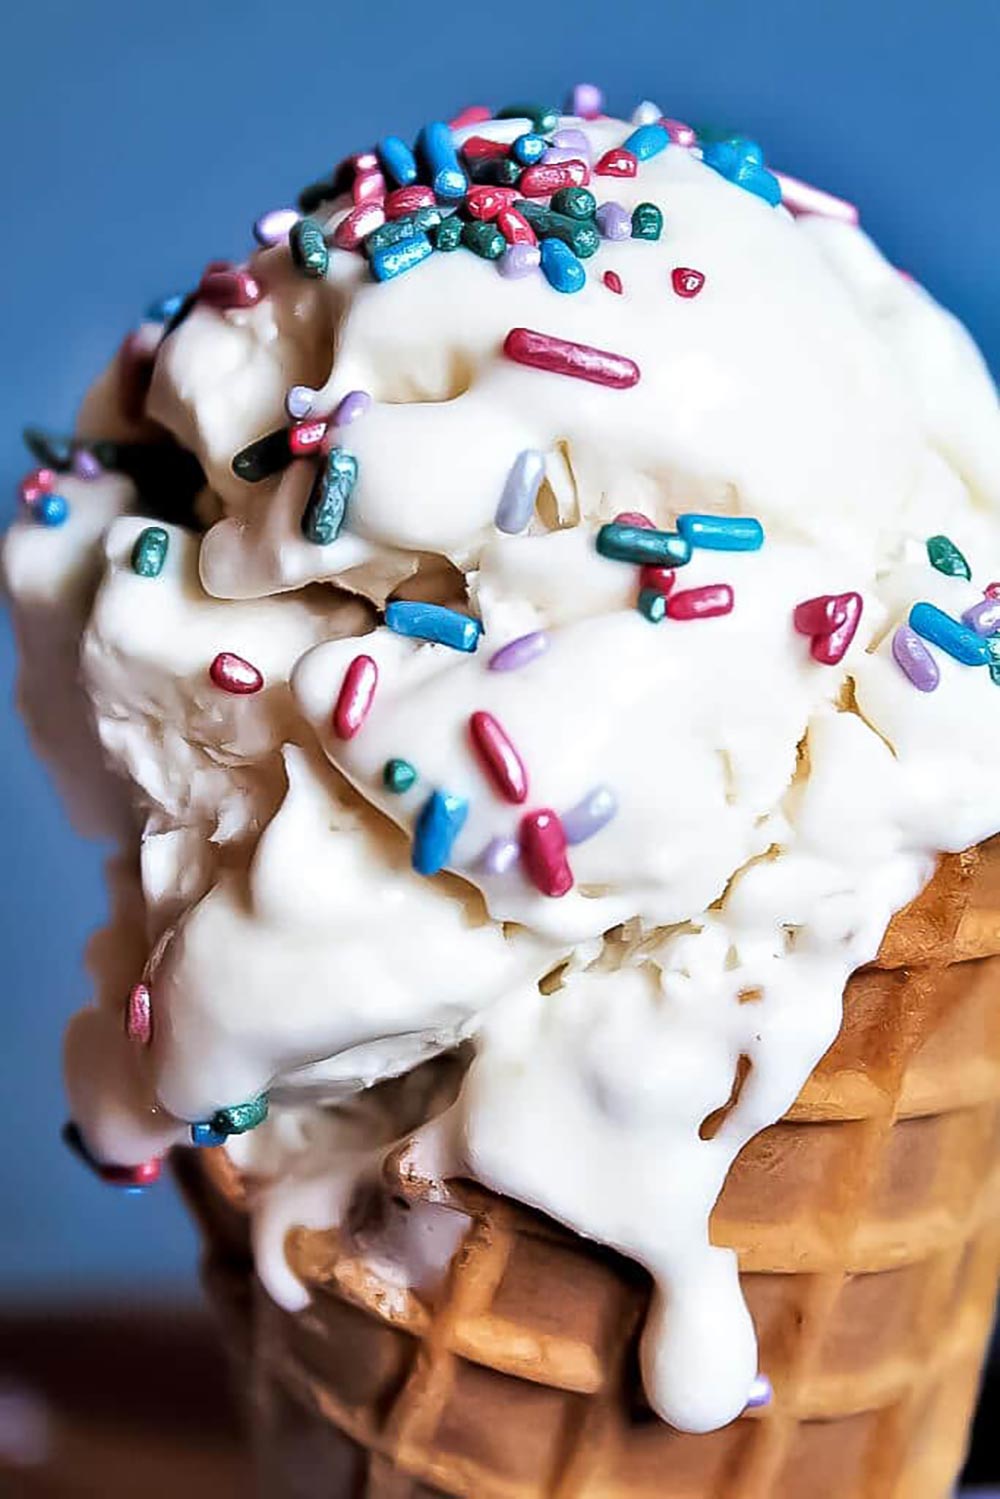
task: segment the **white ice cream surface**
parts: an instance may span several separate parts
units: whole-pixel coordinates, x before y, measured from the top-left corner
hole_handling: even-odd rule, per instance
[[[267,296],[244,312],[198,307],[160,346],[147,411],[202,461],[212,490],[205,536],[171,527],[164,572],[138,577],[129,559],[144,523],[127,480],[67,481],[71,519],[55,531],[18,519],[3,550],[24,659],[22,699],[42,748],[91,810],[107,803],[124,846],[111,932],[92,946],[98,1001],[71,1024],[66,1064],[73,1115],[96,1158],[133,1165],[185,1138],[188,1125],[268,1091],[269,1121],[227,1147],[250,1179],[258,1266],[271,1295],[293,1307],[306,1296],[284,1257],[289,1228],[349,1226],[354,1190],[402,1133],[445,1175],[468,1174],[643,1262],[657,1285],[642,1347],[648,1397],[664,1418],[692,1432],[721,1426],[743,1409],[758,1360],[732,1254],[710,1246],[709,1217],[738,1150],[786,1111],[839,1029],[845,980],[875,954],[891,915],[922,889],[939,855],[1000,831],[1000,694],[987,673],[939,654],[940,687],[919,693],[892,659],[891,635],[918,598],[959,616],[1000,572],[1000,426],[996,396],[969,335],[849,226],[776,211],[706,168],[694,153],[672,146],[628,181],[594,178],[598,200],[659,203],[667,220],[662,241],[604,243],[578,296],[559,296],[540,276],[508,281],[472,253],[441,254],[386,285],[369,280],[359,256],[335,249],[323,281],[296,276],[283,246],[252,259]],[[596,527],[622,510],[642,510],[667,527],[684,510],[758,516],[767,536],[759,553],[696,552],[675,587],[729,582],[736,606],[725,618],[654,626],[635,609],[636,570],[596,554]],[[299,520],[315,468],[308,458],[256,486],[233,476],[233,454],[284,423],[283,394],[293,382],[315,385],[325,413],[352,389],[370,392],[372,409],[336,437],[360,465],[343,532],[327,547],[306,541]],[[561,900],[541,895],[520,864],[491,874],[481,855],[534,808],[568,811],[604,786],[618,815],[568,854],[575,885]],[[444,560],[485,630],[475,654],[404,639],[378,621],[388,593],[433,593]],[[434,1284],[461,1230],[421,1214],[354,1245],[392,1295]],[[623,392],[512,364],[501,348],[516,325],[627,355],[641,367],[640,383]],[[861,629],[839,667],[817,665],[791,620],[797,602],[853,589],[864,597]],[[427,880],[409,866],[415,819],[435,788],[466,799],[469,810],[443,874]],[[530,781],[523,806],[504,800],[471,749],[469,718],[488,711],[516,744]],[[493,518],[511,464],[528,447],[545,455],[546,479],[526,534],[502,536]],[[465,1043],[473,1056],[456,1097],[371,1088]],[[354,739],[337,738],[331,716],[348,668],[362,651],[379,669],[373,708]],[[217,653],[235,652],[263,674],[259,693],[227,696],[208,676]],[[152,1043],[126,1041],[120,1013],[128,986],[142,979],[152,989]],[[973,563],[974,583],[933,571],[924,542],[944,531]],[[549,649],[517,672],[489,670],[498,647],[542,629]],[[412,762],[418,780],[401,795],[386,789],[382,768],[394,757]],[[600,152],[626,137],[621,121],[576,122]],[[670,291],[674,266],[701,269],[706,285],[692,300]],[[620,297],[601,283],[605,268],[622,277]],[[702,1125],[733,1101],[714,1134]]]

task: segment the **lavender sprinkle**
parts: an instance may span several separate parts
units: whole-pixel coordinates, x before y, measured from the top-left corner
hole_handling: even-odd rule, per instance
[[[537,631],[514,639],[496,651],[488,662],[489,669],[496,671],[508,671],[522,668],[545,653],[549,645],[549,637],[544,631]]]
[[[608,786],[602,785],[593,789],[577,804],[562,815],[563,828],[567,842],[573,846],[585,841],[596,834],[613,819],[619,808],[614,792]]]

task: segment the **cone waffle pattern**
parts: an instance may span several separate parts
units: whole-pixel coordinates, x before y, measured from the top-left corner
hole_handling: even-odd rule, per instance
[[[391,1298],[330,1234],[297,1229],[288,1240],[289,1259],[314,1292],[310,1308],[295,1316],[278,1309],[252,1281],[241,1184],[221,1151],[184,1154],[178,1169],[206,1233],[208,1280],[229,1320],[244,1371],[253,1368],[263,1492],[270,1499],[884,1499],[946,1499],[961,1465],[994,1300],[1000,1251],[1000,839],[969,854],[945,858],[928,890],[893,921],[876,964],[854,975],[847,989],[843,1030],[787,1117],[752,1141],[735,1163],[713,1218],[712,1239],[739,1252],[743,1286],[760,1339],[760,1364],[776,1385],[774,1404],[706,1437],[676,1433],[651,1415],[642,1395],[635,1352],[650,1285],[637,1268],[504,1199],[471,1187],[459,1189],[473,1224],[436,1305],[409,1294]]]

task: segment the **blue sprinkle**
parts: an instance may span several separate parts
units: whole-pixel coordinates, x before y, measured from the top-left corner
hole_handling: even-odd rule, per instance
[[[468,179],[459,162],[450,127],[442,122],[432,122],[422,128],[417,139],[417,150],[426,164],[434,192],[441,199],[461,199],[468,189]]]
[[[564,241],[549,236],[540,242],[541,269],[546,279],[556,292],[569,294],[579,292],[586,284],[586,273],[579,259]]]
[[[31,506],[31,510],[38,523],[48,527],[58,527],[65,523],[69,513],[69,505],[67,500],[62,496],[56,493],[49,493],[42,496]]]
[[[764,532],[761,523],[756,518],[689,513],[680,515],[677,521],[677,530],[695,548],[718,551],[742,552],[759,550],[763,544]]]
[[[670,143],[669,133],[665,127],[657,123],[642,124],[623,142],[623,148],[633,153],[640,162],[648,160],[661,153]]]
[[[707,143],[703,151],[703,162],[735,184],[777,206],[781,200],[781,188],[777,179],[764,167],[764,154],[759,144],[746,138],[733,137],[729,139]]]
[[[495,523],[498,530],[507,534],[517,534],[524,530],[531,518],[541,483],[545,473],[545,459],[543,454],[537,450],[528,449],[521,452],[516,458],[508,476],[495,515]]]
[[[437,874],[448,862],[455,842],[465,822],[469,807],[468,800],[436,789],[431,795],[419,813],[415,826],[412,854],[412,865],[417,872],[428,876]]]
[[[185,293],[176,293],[162,298],[150,304],[145,311],[144,320],[157,323],[164,323],[175,317],[180,310],[185,300]]]
[[[957,621],[936,606],[928,602],[918,602],[912,606],[909,617],[909,625],[919,636],[937,646],[954,659],[966,665],[986,665],[990,658],[987,640],[965,625]]]
[[[415,157],[409,146],[400,137],[388,136],[378,143],[376,149],[382,168],[398,186],[409,186],[417,180],[417,167]]]
[[[192,1145],[200,1147],[216,1147],[226,1143],[227,1136],[214,1129],[210,1122],[193,1123],[190,1128],[190,1140]]]
[[[393,601],[386,609],[386,625],[396,633],[408,637],[446,645],[454,649],[470,653],[476,650],[482,630],[481,622],[444,606],[417,601]]]
[[[524,166],[528,166],[538,163],[541,159],[548,147],[547,141],[540,135],[533,133],[526,133],[516,138],[511,147],[511,154],[518,163]]]
[[[375,279],[382,282],[387,281],[414,268],[433,253],[433,247],[426,234],[418,233],[409,238],[373,251],[370,260],[371,269]]]

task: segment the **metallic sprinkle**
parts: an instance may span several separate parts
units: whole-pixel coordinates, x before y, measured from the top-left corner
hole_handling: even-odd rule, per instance
[[[541,263],[541,251],[536,245],[525,243],[512,243],[496,263],[499,273],[509,279],[517,279],[537,271]]]
[[[336,736],[345,741],[352,739],[362,727],[373,704],[378,681],[378,668],[374,659],[365,654],[358,654],[349,665],[339,692],[333,715],[333,729]]]
[[[852,225],[858,225],[860,216],[857,206],[830,193],[783,173],[775,172],[775,176],[781,189],[782,204],[795,216],[816,215],[833,219]]]
[[[937,646],[954,659],[966,665],[984,665],[990,658],[986,640],[967,626],[954,619],[936,606],[928,602],[917,602],[910,610],[909,625],[919,636]]]
[[[451,130],[446,123],[438,121],[425,125],[419,133],[417,140],[417,152],[426,165],[434,192],[440,199],[455,200],[462,198],[468,186],[468,179],[459,162]]]
[[[836,665],[842,660],[854,637],[861,619],[863,603],[861,596],[854,591],[836,596],[835,603],[839,605],[843,617],[841,622],[827,633],[818,633],[813,636],[810,652],[812,656],[819,664]]]
[[[545,474],[545,455],[538,450],[526,449],[518,455],[508,475],[495,515],[495,524],[498,530],[506,534],[517,534],[524,530],[531,519],[540,486]]]
[[[586,272],[581,262],[573,252],[562,240],[547,236],[540,243],[540,260],[542,272],[551,287],[559,293],[573,294],[582,290],[586,283]]]
[[[582,159],[587,159],[590,152],[590,144],[586,133],[577,127],[562,127],[554,132],[551,138],[552,146],[559,149],[571,150]]]
[[[261,690],[264,685],[264,679],[260,671],[245,659],[231,652],[220,652],[213,660],[209,668],[209,675],[212,682],[218,688],[231,694],[240,695],[251,695]]]
[[[824,595],[803,602],[797,605],[793,613],[793,624],[798,632],[811,637],[816,635],[827,634],[845,623],[847,612],[842,595]]]
[[[144,320],[156,323],[168,323],[180,312],[185,300],[185,293],[174,293],[159,299],[150,304],[146,309],[144,315]]]
[[[462,243],[480,257],[489,260],[498,260],[507,249],[507,240],[493,223],[474,220],[465,221],[462,232]]]
[[[962,621],[980,635],[990,636],[1000,632],[1000,600],[987,597],[966,609],[962,615]]]
[[[130,991],[127,998],[125,1010],[125,1031],[128,1039],[142,1046],[146,1046],[150,1043],[152,1032],[152,1015],[150,991],[146,983],[137,983]]]
[[[543,631],[537,631],[516,638],[497,650],[488,661],[488,669],[495,671],[509,671],[523,668],[547,652],[549,645],[549,636]]]
[[[531,103],[515,103],[503,107],[496,112],[496,119],[516,119],[525,118],[530,120],[534,132],[541,135],[548,135],[558,127],[561,112],[550,106]]]
[[[467,799],[436,789],[424,804],[416,820],[412,853],[412,866],[418,873],[429,876],[437,874],[448,863],[455,843],[467,818],[469,804]]]
[[[411,762],[401,758],[392,758],[384,763],[382,776],[383,784],[388,791],[401,795],[406,793],[418,781],[418,772]]]
[[[690,148],[697,145],[697,133],[689,124],[663,116],[660,122],[667,131],[670,137],[671,143],[686,148]]]
[[[300,216],[296,208],[284,207],[267,211],[256,220],[253,226],[253,235],[259,245],[265,248],[274,246],[286,240],[292,228]]]
[[[245,1103],[226,1107],[215,1112],[210,1121],[210,1126],[216,1133],[227,1137],[245,1133],[255,1128],[266,1120],[269,1110],[268,1094],[264,1093]]]
[[[74,450],[71,466],[71,471],[75,477],[85,482],[92,482],[101,477],[104,471],[103,467],[96,457],[86,447],[79,447]]]
[[[549,165],[537,164],[526,169],[518,181],[518,189],[525,198],[549,197],[561,189],[574,186],[583,186],[590,180],[590,170],[586,162],[576,159],[562,163]]]
[[[756,1409],[768,1406],[773,1398],[773,1389],[770,1379],[764,1374],[758,1373],[751,1385],[746,1404],[746,1409]]]
[[[350,425],[366,414],[372,404],[372,396],[365,390],[352,390],[345,395],[335,408],[331,418],[331,424],[336,428],[342,428]]]
[[[638,365],[628,357],[521,327],[515,327],[508,333],[503,346],[505,355],[516,362],[534,368],[587,381],[615,389],[627,389],[637,384],[641,376]]]
[[[302,532],[306,539],[316,545],[329,545],[337,539],[344,522],[347,505],[353,493],[358,478],[358,464],[356,458],[338,445],[331,449],[317,475],[304,508],[301,526]]]
[[[20,481],[18,488],[19,501],[24,505],[33,505],[44,495],[52,491],[58,480],[58,475],[51,469],[39,467],[33,470]]]
[[[570,114],[585,119],[593,119],[602,113],[604,105],[604,97],[602,91],[595,84],[581,83],[574,86],[569,101],[568,109]]]
[[[506,874],[515,867],[520,857],[520,845],[516,839],[499,836],[492,839],[475,862],[488,875],[501,876]]]
[[[602,279],[603,283],[607,289],[618,295],[623,294],[623,284],[620,276],[614,271],[609,270],[604,272]]]
[[[198,290],[199,300],[220,311],[250,308],[260,301],[263,294],[260,284],[246,269],[233,267],[208,271],[202,276]]]
[[[490,185],[479,185],[471,188],[465,198],[464,211],[472,218],[485,221],[495,220],[501,211],[512,206],[517,196],[515,188]]]
[[[39,524],[52,528],[58,527],[64,524],[68,517],[70,510],[69,502],[61,495],[54,493],[47,493],[40,496],[33,506],[31,512],[34,518]]]
[[[161,1172],[161,1160],[154,1158],[134,1166],[120,1166],[106,1165],[96,1160],[88,1150],[78,1126],[70,1121],[62,1128],[61,1137],[63,1142],[102,1182],[133,1192],[138,1192],[152,1185],[159,1179]]]
[[[661,589],[640,588],[637,602],[637,607],[640,613],[653,624],[660,623],[665,618],[667,610],[667,598]]]
[[[674,292],[679,296],[685,299],[691,299],[698,295],[705,285],[706,278],[703,272],[694,268],[684,267],[675,267],[671,273],[671,281]]]
[[[445,606],[417,601],[397,601],[390,602],[386,609],[385,622],[388,628],[403,636],[441,644],[468,653],[476,651],[482,630],[480,622]]]
[[[138,534],[131,553],[131,566],[134,573],[142,578],[156,578],[161,574],[167,558],[169,547],[169,533],[161,526],[147,526]]]
[[[475,711],[469,717],[469,732],[472,743],[482,766],[499,794],[513,804],[521,804],[526,800],[528,791],[528,776],[523,760],[503,727],[493,715],[484,711]]]
[[[366,237],[386,222],[383,206],[378,202],[359,205],[347,213],[337,224],[333,232],[332,240],[335,247],[348,250],[356,249]]]
[[[435,205],[435,194],[431,188],[422,184],[413,184],[409,186],[395,189],[386,196],[383,205],[387,219],[395,220],[412,213],[421,208]]]
[[[647,122],[639,125],[625,140],[622,149],[631,153],[640,162],[646,161],[661,153],[670,143],[670,137],[666,128],[660,124]]]
[[[602,238],[614,241],[624,240],[631,237],[632,225],[631,213],[618,202],[608,201],[600,205],[596,211],[596,222]]]
[[[727,584],[713,584],[671,593],[665,601],[666,614],[672,619],[685,621],[711,618],[726,615],[732,612],[734,601],[733,589]]]
[[[678,515],[677,529],[690,543],[693,548],[730,552],[743,552],[759,550],[764,543],[764,531],[760,521],[752,517],[689,513]]]
[[[663,531],[652,528],[613,522],[601,527],[597,534],[596,547],[601,555],[613,560],[640,565],[666,566],[675,567],[682,566],[690,561],[691,549],[689,541],[678,533]]]
[[[326,275],[329,264],[329,254],[323,229],[315,219],[306,217],[297,221],[292,227],[289,236],[289,246],[293,265],[302,274],[309,278],[322,279]]]
[[[563,830],[568,845],[576,845],[582,843],[603,829],[616,816],[618,809],[617,799],[611,788],[601,784],[588,793],[583,799],[562,815]]]
[[[651,590],[665,595],[671,591],[676,581],[676,571],[671,568],[645,565],[640,568],[639,583],[640,591]]]
[[[599,159],[594,168],[595,175],[622,178],[632,178],[636,176],[638,163],[634,154],[621,148],[617,148],[608,151]]]
[[[663,226],[663,216],[661,210],[654,204],[649,201],[637,204],[632,214],[632,237],[648,241],[657,241],[661,237]]]
[[[921,692],[931,692],[939,686],[940,670],[934,658],[915,631],[906,623],[897,628],[892,641],[892,652],[894,659],[912,684]]]
[[[280,428],[255,440],[233,457],[231,467],[235,476],[249,483],[258,483],[284,470],[291,461],[287,428]]]
[[[318,393],[316,389],[303,385],[293,385],[287,390],[285,398],[285,408],[288,415],[293,421],[300,421],[311,415],[313,408],[313,404]]]
[[[547,143],[544,137],[531,131],[516,138],[509,149],[510,153],[519,164],[526,167],[534,165],[541,161],[547,150]]]
[[[383,282],[387,281],[414,268],[433,253],[433,247],[426,234],[420,233],[405,241],[377,250],[371,257],[371,268],[376,280]]]
[[[216,1131],[210,1122],[192,1124],[190,1130],[190,1143],[194,1146],[202,1148],[214,1148],[225,1144],[227,1138],[226,1134]]]
[[[452,130],[458,130],[468,126],[485,122],[493,118],[493,111],[489,106],[481,105],[466,106],[454,119],[448,121]]]
[[[594,222],[575,219],[570,216],[557,213],[537,202],[519,199],[516,208],[528,222],[538,237],[554,237],[563,240],[579,258],[585,259],[596,253],[600,246],[600,235]]]
[[[415,157],[407,144],[400,137],[390,136],[380,141],[376,149],[383,170],[398,186],[407,186],[416,181],[418,174]]]
[[[564,896],[573,887],[574,879],[566,855],[567,842],[560,818],[554,810],[544,808],[529,813],[522,819],[520,827],[520,841],[522,861],[530,880],[542,894],[552,898]]]
[[[328,422],[324,419],[313,418],[293,425],[288,432],[289,451],[293,457],[306,457],[318,452],[322,445],[328,429]]]
[[[501,208],[497,214],[496,219],[497,226],[511,245],[524,244],[534,246],[537,242],[537,235],[529,222],[517,207]]]
[[[580,187],[561,188],[553,195],[550,205],[552,211],[575,219],[588,220],[594,217],[597,206],[596,199],[588,188]]]
[[[477,135],[466,138],[461,147],[462,155],[469,161],[481,161],[497,159],[505,157],[509,154],[512,148],[509,143]],[[544,149],[544,140],[541,147]]]
[[[443,219],[432,233],[434,247],[437,251],[446,253],[458,249],[462,242],[463,221],[457,214]]]
[[[959,577],[967,580],[971,580],[971,570],[967,561],[959,549],[947,536],[939,535],[928,538],[926,545],[928,559],[932,567],[948,576]]]

